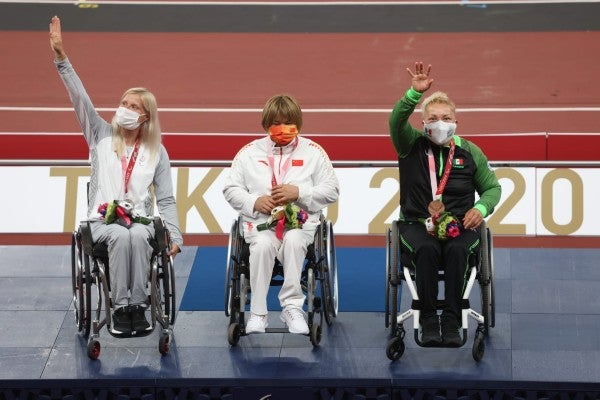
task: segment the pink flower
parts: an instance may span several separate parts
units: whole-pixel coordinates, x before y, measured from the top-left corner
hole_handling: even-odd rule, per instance
[[[460,235],[460,231],[457,225],[453,223],[447,227],[447,236],[450,237],[454,238]]]
[[[301,225],[305,223],[308,217],[308,215],[306,211],[302,209],[300,209],[298,213],[298,220]]]
[[[101,214],[103,216],[107,215],[106,214],[108,204],[106,203],[99,205],[98,210],[97,210],[99,214]]]

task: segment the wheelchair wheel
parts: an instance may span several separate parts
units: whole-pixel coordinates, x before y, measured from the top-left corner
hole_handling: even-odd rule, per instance
[[[479,332],[477,332],[475,336],[472,351],[472,355],[475,361],[479,362],[483,357],[485,350],[485,346],[484,337],[483,333]]]
[[[386,251],[385,274],[385,299],[384,312],[385,328],[389,328],[390,322],[390,268],[390,250],[391,248],[390,243],[391,231],[389,227],[386,231]]]
[[[176,294],[174,269],[171,257],[164,250],[162,256],[162,262],[160,276],[160,284],[163,297],[158,299],[164,301],[164,313],[168,318],[168,323],[173,326],[175,322],[177,308],[176,303]]]
[[[319,342],[320,344],[322,330],[320,325],[316,323],[313,323],[310,328],[310,333],[309,331],[310,336],[310,340],[313,346],[315,347],[319,346]]]
[[[233,221],[233,223],[230,231],[225,272],[225,303],[224,305],[225,315],[229,317],[231,315],[231,311],[234,291],[233,282],[233,276],[235,267],[240,260],[238,259],[241,254],[241,236],[239,222],[239,218]]]
[[[389,340],[386,349],[386,355],[391,361],[395,361],[402,357],[405,349],[405,345],[402,337],[394,337]]]
[[[101,351],[101,345],[99,341],[94,339],[89,340],[89,341],[87,345],[87,354],[90,359],[95,360],[99,358]]]
[[[151,297],[152,315],[153,323],[158,319],[159,323],[165,328],[174,324],[176,313],[176,307],[175,284],[173,266],[171,261],[171,257],[167,255],[166,250],[163,250],[153,262],[152,269],[151,283],[152,291]]]
[[[386,266],[386,293],[385,316],[386,328],[391,327],[390,331],[392,335],[395,335],[398,327],[397,321],[398,305],[398,286],[400,285],[399,272],[399,236],[398,223],[397,221],[393,221],[390,229],[387,230],[387,243]]]
[[[333,318],[337,317],[339,304],[338,299],[338,285],[337,262],[335,247],[335,242],[333,232],[333,227],[331,221],[326,221],[323,234],[324,235],[325,249],[325,258],[326,262],[324,267],[322,268],[323,272],[322,291],[322,296],[324,304],[323,308],[325,312],[325,319],[327,324],[331,325],[333,321]]]
[[[491,303],[490,312],[491,313],[490,318],[490,327],[495,327],[495,301],[494,278],[494,273],[493,250],[493,237],[491,231],[487,228],[488,246],[488,255],[490,270],[490,299]]]
[[[79,331],[81,331],[83,327],[84,305],[80,300],[80,290],[82,279],[82,266],[81,245],[78,240],[79,236],[79,232],[74,232],[72,236],[71,251],[72,288],[74,313],[76,325]]]
[[[238,344],[241,334],[241,332],[240,327],[238,323],[231,323],[228,328],[228,342],[231,346],[235,346]]]
[[[170,349],[170,335],[167,333],[161,333],[159,340],[159,343],[158,348],[161,355],[166,355],[169,353]]]
[[[91,269],[90,265],[91,261],[89,256],[82,253],[80,253],[79,260],[83,260],[83,265],[78,260],[76,286],[76,302],[75,306],[76,314],[76,321],[77,327],[84,337],[88,338],[90,333],[92,316],[91,301],[92,303],[91,295],[92,287],[91,289],[92,282]]]
[[[491,252],[489,240],[490,240],[491,236],[486,226],[484,221],[481,226],[480,260],[480,273],[481,298],[482,314],[484,318],[484,326],[486,335],[489,334],[489,328],[494,326],[495,323],[493,299],[493,281],[491,259]]]

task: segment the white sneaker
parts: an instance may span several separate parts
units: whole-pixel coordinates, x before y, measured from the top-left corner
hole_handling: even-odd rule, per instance
[[[282,312],[280,316],[281,321],[285,323],[288,327],[289,333],[302,334],[309,334],[309,329],[304,317],[305,314],[304,311],[296,307],[292,307],[288,306]]]
[[[245,330],[247,334],[252,333],[265,333],[265,329],[268,327],[268,322],[267,315],[261,315],[250,313],[250,317],[247,322]]]

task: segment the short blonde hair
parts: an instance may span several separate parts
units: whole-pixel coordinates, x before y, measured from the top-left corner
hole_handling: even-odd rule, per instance
[[[456,114],[456,108],[454,103],[450,99],[446,93],[439,91],[437,91],[432,94],[423,100],[421,107],[423,115],[426,115],[427,110],[430,104],[437,104],[448,105],[453,113]]]
[[[302,111],[296,99],[289,95],[285,94],[277,94],[268,99],[263,109],[262,116],[262,127],[266,132],[277,118],[283,118],[296,126],[299,132],[302,127]]]

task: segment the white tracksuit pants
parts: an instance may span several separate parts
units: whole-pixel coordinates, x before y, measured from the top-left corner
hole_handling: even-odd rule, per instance
[[[250,311],[255,314],[264,315],[268,314],[267,297],[274,265],[275,257],[282,263],[284,274],[284,280],[278,296],[282,308],[289,306],[303,308],[305,297],[301,287],[300,280],[306,254],[307,248],[314,240],[316,226],[311,228],[305,226],[301,229],[286,230],[282,241],[277,238],[274,231],[270,230],[260,231],[253,229],[248,232],[245,226],[244,238],[250,247],[249,261],[250,265],[250,278],[251,296]]]

